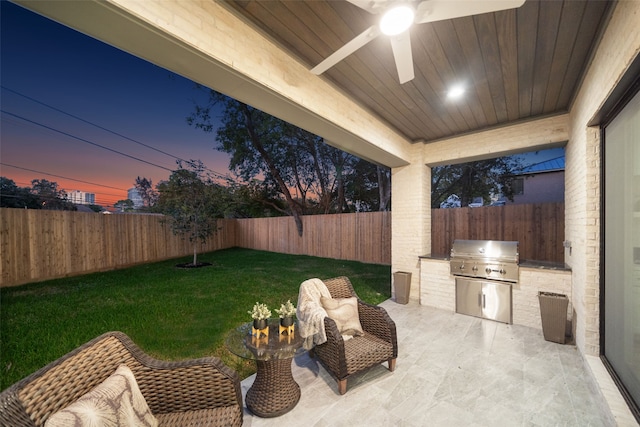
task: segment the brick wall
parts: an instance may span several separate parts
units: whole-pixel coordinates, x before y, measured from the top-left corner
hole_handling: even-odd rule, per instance
[[[441,260],[422,258],[420,265],[420,304],[450,311],[455,311],[455,277],[450,274],[449,260]]]
[[[520,268],[520,275],[519,282],[513,286],[513,323],[531,327],[541,329],[541,323],[540,310],[538,298],[538,292],[549,292],[567,295],[569,301],[569,305],[567,311],[567,318],[571,321],[573,308],[571,302],[571,271],[557,270],[550,270],[535,268]]]
[[[600,169],[601,160],[599,128],[588,125],[622,77],[630,63],[640,52],[640,32],[637,27],[640,17],[640,1],[621,1],[616,4],[609,23],[572,107],[570,113],[571,138],[567,146],[566,163],[565,215],[566,219],[566,239],[572,242],[571,251],[567,251],[566,261],[573,269],[573,300],[576,316],[576,343],[584,354],[599,355],[600,349],[599,343],[600,259]]]
[[[566,240],[571,242],[571,249],[565,251],[566,263],[572,267],[574,284],[572,292],[576,318],[576,343],[585,354],[599,355],[599,244],[600,239],[599,232],[599,134],[597,129],[587,128],[572,133],[572,139],[567,148],[567,162],[565,210],[565,230]]]

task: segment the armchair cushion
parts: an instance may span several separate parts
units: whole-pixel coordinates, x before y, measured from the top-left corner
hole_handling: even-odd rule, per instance
[[[346,298],[331,298],[321,297],[321,303],[328,316],[335,321],[341,335],[350,337],[355,336],[360,336],[364,334],[362,326],[359,319],[358,308],[358,302],[356,297]]]
[[[158,422],[151,412],[138,386],[132,371],[125,365],[120,365],[116,371],[104,381],[70,405],[54,414],[46,420],[45,427],[87,426],[96,427],[104,426],[125,425],[133,427],[156,427]]]

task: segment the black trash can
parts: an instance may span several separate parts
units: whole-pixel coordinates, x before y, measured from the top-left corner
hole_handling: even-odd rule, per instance
[[[539,292],[538,295],[541,317],[544,339],[551,342],[565,344],[565,336],[567,321],[567,315],[568,299],[566,295],[547,292]]]
[[[395,289],[395,294],[396,302],[400,304],[406,304],[409,302],[411,283],[411,272],[406,272],[400,271],[393,273],[393,281]]]

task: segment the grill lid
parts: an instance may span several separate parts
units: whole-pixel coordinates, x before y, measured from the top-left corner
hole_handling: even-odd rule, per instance
[[[454,240],[451,251],[451,259],[461,259],[483,261],[492,261],[505,263],[508,262],[517,264],[519,262],[518,241],[471,240]]]

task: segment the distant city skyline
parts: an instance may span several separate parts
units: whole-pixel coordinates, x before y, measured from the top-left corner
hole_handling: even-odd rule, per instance
[[[2,114],[0,156],[0,175],[14,180],[19,187],[30,186],[33,178],[54,181],[67,192],[77,190],[95,194],[96,204],[112,206],[116,201],[125,199],[137,176],[150,178],[155,184],[168,178],[171,170],[177,169],[174,156],[187,160],[200,159],[209,168],[224,175],[228,174],[228,155],[215,150],[215,136],[189,126],[186,122],[195,102],[206,102],[206,94],[196,90],[193,82],[75,31],[9,2],[1,1],[1,98]]]

